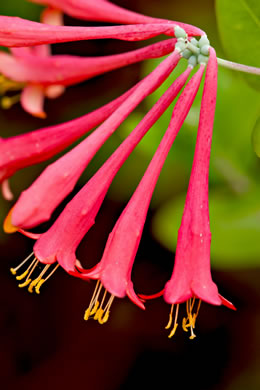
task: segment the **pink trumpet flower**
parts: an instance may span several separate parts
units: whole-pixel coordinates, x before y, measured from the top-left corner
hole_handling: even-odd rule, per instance
[[[146,97],[161,85],[178,63],[180,56],[178,51],[174,51],[171,55],[166,58],[154,71],[141,81],[134,91],[129,96],[107,119],[104,123],[87,138],[68,153],[47,167],[34,183],[25,191],[21,195],[13,209],[11,219],[13,225],[23,229],[27,229],[35,226],[49,219],[53,211],[57,206],[73,189],[79,177],[90,161],[103,144],[113,133],[134,108]]]
[[[6,188],[7,179],[13,175],[16,171],[28,166],[30,166],[46,160],[50,158],[61,151],[85,134],[101,123],[110,116],[131,93],[135,90],[136,85],[122,95],[109,103],[83,116],[65,123],[44,128],[18,136],[5,139],[0,138],[0,183],[4,184],[4,188]]]
[[[128,296],[135,304],[144,309],[144,305],[134,292],[133,285],[131,278],[131,272],[133,264],[140,241],[150,202],[154,189],[164,163],[170,149],[188,113],[197,93],[202,77],[204,70],[204,64],[201,67],[188,83],[178,100],[175,106],[169,126],[157,150],[137,188],[109,236],[102,259],[94,268],[89,271],[82,271],[80,277],[84,277],[98,279],[98,285],[104,287],[106,292],[111,294],[107,308],[102,309],[102,304],[98,305],[98,296],[101,289],[96,290],[88,308],[85,313],[86,321],[92,314],[101,324],[107,321],[111,304],[115,296],[121,298]]]
[[[176,41],[175,39],[170,39],[165,41],[156,43],[143,48],[120,54],[100,57],[83,57],[60,55],[35,55],[35,52],[39,53],[39,48],[46,48],[47,44],[39,47],[27,48],[19,48],[13,49],[13,55],[4,52],[0,52],[0,72],[8,79],[6,83],[2,82],[2,85],[10,83],[10,79],[13,85],[15,83],[25,85],[21,97],[21,102],[25,110],[35,116],[45,118],[46,116],[43,110],[44,95],[51,98],[57,97],[64,91],[64,87],[74,84],[106,72],[138,62],[147,59],[160,57],[170,53],[174,48]],[[12,98],[5,97],[2,101],[10,107],[12,103]],[[15,95],[14,100],[17,100]]]
[[[183,23],[150,17],[125,9],[106,0],[62,0],[30,0],[30,1],[48,6],[52,9],[60,10],[75,18],[83,20],[88,20],[108,22],[123,24],[135,24],[158,23],[164,23],[168,22],[179,26],[185,29],[189,35],[199,35],[203,34],[203,31],[195,27]]]
[[[210,269],[210,249],[211,237],[209,221],[208,192],[208,181],[210,154],[216,100],[217,86],[217,61],[214,48],[210,48],[210,55],[206,73],[204,90],[202,100],[199,125],[195,152],[191,175],[181,225],[179,229],[174,268],[171,279],[166,283],[164,294],[164,298],[166,302],[172,304],[169,322],[167,328],[171,326],[172,321],[173,305],[177,303],[174,325],[169,337],[173,336],[176,330],[179,304],[186,301],[187,316],[183,320],[183,328],[186,332],[190,327],[191,334],[190,338],[195,338],[194,329],[196,320],[201,300],[214,305],[219,305],[223,304],[230,308],[234,309],[233,305],[225,299],[219,295],[216,284],[212,281]],[[199,300],[196,310],[194,309],[195,299]]]
[[[0,16],[0,45],[7,47],[21,47],[34,46],[48,43],[57,43],[73,41],[100,39],[116,39],[130,41],[135,41],[144,40],[163,34],[174,36],[174,29],[175,25],[170,23],[138,24],[122,26],[90,27],[54,26],[31,21],[17,17]]]
[[[25,272],[16,277],[19,281],[26,277],[25,281],[18,286],[22,287],[29,286],[29,291],[33,292],[33,286],[38,294],[41,286],[56,269],[57,265],[45,279],[43,277],[49,267],[57,261],[65,270],[77,276],[83,276],[76,270],[75,266],[82,269],[80,263],[76,260],[75,251],[80,241],[92,225],[108,189],[114,177],[124,162],[135,147],[150,128],[168,107],[185,83],[190,72],[189,67],[173,84],[159,100],[143,119],[135,129],[106,162],[78,194],[73,199],[67,206],[51,228],[39,238],[34,247],[35,257]],[[39,276],[34,281],[30,278],[35,266],[40,262],[47,264]],[[13,274],[31,258],[31,255],[15,269],[11,269]],[[13,228],[11,224],[8,228]],[[7,219],[6,224],[10,222]]]

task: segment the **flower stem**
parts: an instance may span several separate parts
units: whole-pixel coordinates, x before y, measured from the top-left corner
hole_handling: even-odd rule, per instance
[[[229,61],[219,58],[217,58],[217,60],[218,64],[224,67],[229,68],[233,70],[239,71],[252,74],[260,75],[260,68],[244,65]]]

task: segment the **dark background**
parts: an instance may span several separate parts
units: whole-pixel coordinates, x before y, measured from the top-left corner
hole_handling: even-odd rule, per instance
[[[203,303],[196,327],[197,339],[191,340],[179,328],[174,338],[168,339],[168,333],[164,328],[168,320],[169,306],[161,298],[147,303],[145,313],[126,299],[115,299],[108,323],[101,326],[95,321],[84,322],[83,315],[91,297],[95,283],[87,283],[69,276],[60,269],[44,287],[39,296],[29,294],[26,290],[19,289],[15,280],[9,272],[9,268],[16,265],[31,252],[33,241],[20,235],[8,236],[1,233],[1,246],[0,281],[1,287],[0,336],[1,350],[0,355],[1,389],[26,389],[85,388],[91,390],[115,390],[177,388],[207,390],[217,389],[234,390],[255,390],[260,387],[259,362],[259,302],[260,298],[259,281],[259,267],[234,268],[213,270],[213,279],[218,285],[222,294],[233,302],[238,310],[234,312],[222,307],[216,307]],[[117,96],[139,79],[142,65],[138,64],[97,78],[70,88],[61,98],[46,103],[47,118],[43,125],[59,123],[85,113]],[[173,254],[161,246],[152,236],[150,223],[156,210],[152,209],[149,214],[140,248],[136,260],[132,277],[136,291],[149,294],[161,290],[172,273]],[[114,2],[127,8],[148,14],[193,23],[210,32],[218,45],[213,1],[171,1],[119,0]],[[100,259],[107,237],[124,206],[124,202],[111,194],[105,201],[94,227],[79,247],[78,258],[92,266]],[[67,53],[81,55],[100,55],[121,52],[127,49],[136,48],[138,44],[112,41],[93,42],[57,45],[53,49],[54,53]],[[18,105],[9,110],[0,113],[2,135],[5,137],[38,128],[44,122],[30,117]],[[22,189],[28,186],[46,164],[30,168],[16,174],[11,182],[16,198]],[[120,140],[109,143],[103,154],[92,164],[86,177],[91,175]],[[16,6],[20,15],[33,18],[30,12],[38,12],[38,8],[26,3],[24,10],[19,1]],[[1,221],[10,207],[7,202],[1,201]],[[78,24],[81,22],[65,17],[66,24]],[[10,6],[10,14],[15,14],[16,9]],[[9,14],[1,4],[2,13]]]

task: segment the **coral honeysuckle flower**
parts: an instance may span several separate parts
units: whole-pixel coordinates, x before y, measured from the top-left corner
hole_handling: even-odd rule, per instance
[[[177,304],[173,328],[169,336],[173,336],[176,330],[179,304],[186,301],[187,317],[184,317],[182,325],[185,331],[190,330],[191,334],[190,338],[195,338],[194,329],[196,320],[201,300],[214,305],[219,305],[223,304],[230,308],[235,308],[232,304],[219,295],[216,284],[212,281],[210,269],[210,249],[211,237],[209,221],[208,194],[208,176],[212,134],[216,101],[217,85],[217,61],[214,49],[210,47],[210,55],[206,73],[204,90],[202,100],[198,132],[195,152],[191,175],[181,225],[178,234],[177,244],[174,267],[171,279],[166,283],[164,294],[164,298],[166,302],[172,304],[169,322],[167,328],[171,327],[172,319],[173,305]],[[195,300],[198,300],[198,304],[195,310]]]
[[[163,34],[174,36],[174,29],[176,25],[167,23],[139,24],[121,26],[89,27],[55,26],[31,21],[17,17],[0,16],[0,45],[7,47],[21,47],[34,46],[44,44],[97,39],[116,39],[128,41],[137,41],[144,40]],[[191,36],[194,30],[191,25]]]
[[[127,138],[112,155],[107,161],[66,207],[54,224],[48,231],[40,236],[34,247],[34,259],[25,272],[18,276],[18,280],[27,279],[18,286],[22,287],[29,286],[29,292],[35,287],[36,292],[39,293],[39,289],[42,283],[43,274],[32,281],[31,275],[33,274],[32,267],[40,263],[46,264],[46,270],[57,261],[66,271],[78,277],[79,273],[75,267],[82,269],[76,259],[75,252],[79,243],[92,225],[110,185],[116,174],[124,162],[145,134],[168,107],[186,82],[191,69],[189,67],[172,85],[159,100]],[[17,267],[10,270],[15,274],[31,257]],[[12,224],[7,228],[12,230]],[[8,218],[5,224],[9,224]]]
[[[123,24],[135,24],[158,23],[163,23],[168,22],[184,28],[189,35],[200,35],[204,33],[203,31],[195,27],[182,23],[173,21],[155,18],[143,15],[123,8],[108,1],[100,0],[30,0],[31,2],[42,4],[50,7],[50,9],[61,10],[71,16],[83,20],[88,20],[108,22]]]
[[[43,50],[49,46],[45,45],[29,48],[16,48],[12,49],[12,55],[5,52],[0,52],[0,72],[4,76],[0,82],[0,87],[4,93],[8,90],[8,85],[12,90],[16,84],[18,89],[22,87],[21,104],[25,110],[35,116],[45,118],[46,115],[43,109],[43,102],[45,96],[52,98],[58,97],[64,91],[64,87],[75,84],[106,72],[147,59],[163,56],[170,53],[174,49],[175,39],[170,39],[165,41],[156,43],[143,48],[120,54],[98,57],[83,57],[63,55],[43,55]],[[5,108],[10,108],[13,102],[17,102],[17,94],[13,97],[6,97],[2,98],[2,106]]]
[[[73,189],[79,177],[89,162],[107,139],[108,139],[123,121],[140,102],[162,84],[176,66],[180,58],[179,51],[176,50],[170,55],[151,73],[142,80],[136,88],[122,104],[108,117],[104,123],[95,130],[92,134],[73,149],[52,164],[48,166],[33,184],[25,191],[21,195],[13,209],[11,219],[13,225],[23,229],[27,229],[35,226],[49,219],[53,211],[57,206]]]
[[[89,271],[82,271],[80,277],[84,277],[98,279],[97,286],[95,290],[89,306],[85,313],[86,321],[91,315],[102,324],[108,320],[110,308],[114,297],[124,298],[127,295],[135,304],[144,309],[144,305],[134,292],[133,285],[131,278],[131,272],[133,264],[140,241],[150,202],[155,186],[164,163],[170,149],[188,113],[196,95],[201,81],[204,70],[204,64],[200,68],[195,74],[184,89],[175,106],[169,126],[157,150],[137,188],[109,236],[102,259],[94,268]],[[99,306],[98,298],[103,286],[105,290],[103,298]],[[108,291],[111,295],[106,304],[104,304],[104,298]]]
[[[2,184],[3,196],[7,199],[12,199],[7,183],[7,179],[13,175],[18,170],[28,166],[33,165],[46,160],[50,158],[71,144],[76,140],[101,123],[110,116],[131,93],[135,90],[136,85],[122,95],[109,103],[79,118],[57,125],[44,128],[24,134],[6,139],[0,138],[0,183]]]

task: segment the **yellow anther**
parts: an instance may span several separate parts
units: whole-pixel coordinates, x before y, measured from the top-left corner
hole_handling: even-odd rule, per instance
[[[105,313],[105,314],[102,319],[102,324],[106,323],[108,321],[110,312],[108,309]]]
[[[14,275],[16,275],[16,270],[14,268],[10,268],[10,272]]]
[[[165,325],[165,329],[169,329],[171,327],[172,323],[172,316],[174,304],[173,305],[172,303],[170,312],[169,316],[169,320],[166,326]]]
[[[178,326],[178,325],[176,322],[171,332],[168,336],[168,338],[174,337],[173,336],[175,333]]]
[[[28,268],[25,272],[20,275],[16,276],[17,281],[18,280],[21,280],[25,278],[27,275],[29,271],[29,270]]]
[[[172,323],[172,316],[170,313],[169,318],[169,320],[166,326],[165,325],[165,329],[169,329],[171,327]]]
[[[1,107],[4,109],[8,109],[12,107],[12,106],[20,101],[20,96],[21,98],[20,94],[16,95],[11,97],[5,96],[1,99]]]
[[[95,314],[97,310],[99,305],[99,301],[97,301],[94,306],[92,310],[91,310],[89,315],[91,316]]]
[[[99,323],[99,324],[103,324],[104,322],[104,317],[102,318],[104,311],[101,307],[99,310],[98,318],[97,319]]]
[[[103,314],[104,310],[100,307],[97,311],[94,316],[94,320],[98,320],[98,322],[101,318]]]
[[[35,292],[38,294],[40,294],[40,289],[42,285],[45,281],[45,279],[40,279],[37,284],[35,288]]]
[[[26,279],[28,280],[24,280],[26,281],[18,285],[19,288],[22,288],[26,286],[31,283],[31,279]]]
[[[87,321],[89,319],[90,315],[90,310],[88,307],[85,311],[84,316],[84,320]]]
[[[187,319],[185,316],[182,321],[182,327],[185,332],[189,332],[188,331],[189,324],[187,324]]]
[[[193,329],[191,326],[191,337],[190,335],[189,339],[194,339],[196,336],[193,331]]]
[[[37,284],[40,280],[39,276],[38,278],[37,278],[30,283],[28,290],[30,293],[33,293],[33,289]]]

